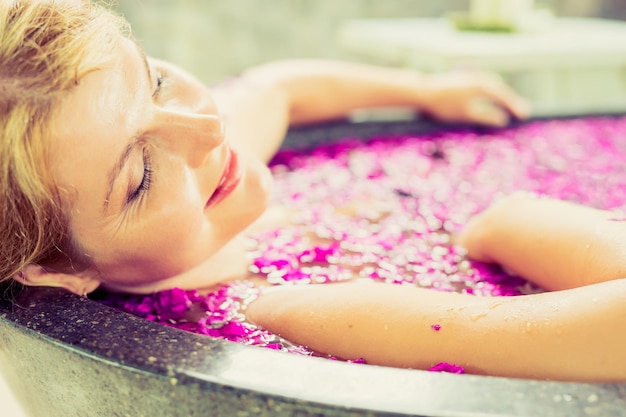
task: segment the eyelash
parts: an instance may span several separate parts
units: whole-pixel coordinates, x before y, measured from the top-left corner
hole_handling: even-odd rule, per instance
[[[127,202],[129,203],[138,199],[149,190],[152,184],[152,174],[153,174],[151,158],[148,152],[144,150],[143,157],[144,168],[143,169],[143,176],[141,181],[139,185],[128,197]]]
[[[157,72],[156,77],[156,87],[153,94],[153,98],[157,98],[159,96],[160,92],[165,80],[165,78],[161,72]]]

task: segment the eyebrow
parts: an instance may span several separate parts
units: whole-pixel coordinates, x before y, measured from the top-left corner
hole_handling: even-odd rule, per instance
[[[121,153],[112,169],[108,175],[108,187],[103,204],[103,211],[105,214],[108,212],[110,199],[115,183],[124,167],[127,163],[134,148],[142,136],[141,132],[132,137],[128,144]],[[137,49],[143,62],[147,79],[151,81],[151,72],[147,57],[141,45],[133,38],[131,38]]]

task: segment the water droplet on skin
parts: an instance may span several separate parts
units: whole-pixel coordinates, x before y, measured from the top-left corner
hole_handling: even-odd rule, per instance
[[[471,321],[476,321],[487,316],[487,313],[485,312],[479,312],[481,313],[472,314],[470,317]]]
[[[525,333],[530,333],[533,329],[535,326],[535,324],[531,322],[526,322],[525,330]]]

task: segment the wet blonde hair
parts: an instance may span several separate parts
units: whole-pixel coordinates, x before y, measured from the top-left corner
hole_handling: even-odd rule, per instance
[[[78,268],[85,263],[70,236],[68,216],[70,202],[63,191],[57,188],[50,174],[47,144],[53,114],[58,102],[73,89],[84,75],[99,68],[110,58],[115,46],[116,34],[128,34],[128,27],[124,20],[112,14],[106,7],[83,0],[0,0],[0,281],[6,280],[20,272],[25,265],[32,263],[63,268]]]

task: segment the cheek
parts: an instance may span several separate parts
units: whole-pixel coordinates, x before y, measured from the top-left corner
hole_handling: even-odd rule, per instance
[[[171,249],[181,251],[198,244],[203,240],[202,237],[210,232],[201,214],[190,210],[182,210],[169,213],[165,211],[162,220],[154,228],[154,235],[156,235],[156,240],[160,241],[162,246],[166,249]]]
[[[115,245],[116,249],[110,253],[108,265],[114,273],[119,267],[132,268],[135,279],[144,279],[151,281],[173,276],[194,266],[204,259],[208,257],[213,250],[213,241],[211,229],[203,218],[202,213],[182,205],[177,207],[167,207],[160,211],[159,216],[155,216],[148,222],[143,223],[141,227],[134,227],[132,232],[126,233]]]
[[[148,192],[145,202],[140,203],[127,217],[124,225],[109,233],[110,239],[102,239],[108,242],[107,257],[113,264],[117,259],[121,263],[139,259],[155,265],[171,265],[178,258],[185,264],[187,255],[195,247],[203,243],[210,241],[210,229],[207,224],[203,211],[204,207],[198,192],[191,183],[172,173],[166,181],[165,177],[159,185],[156,178],[154,189]]]
[[[209,233],[208,227],[203,210],[203,203],[200,198],[192,193],[176,193],[169,197],[165,197],[163,202],[151,211],[151,220],[145,226],[143,232],[153,237],[153,240],[166,249],[170,248],[182,250],[182,247],[188,248],[190,245],[199,244],[203,236]]]

